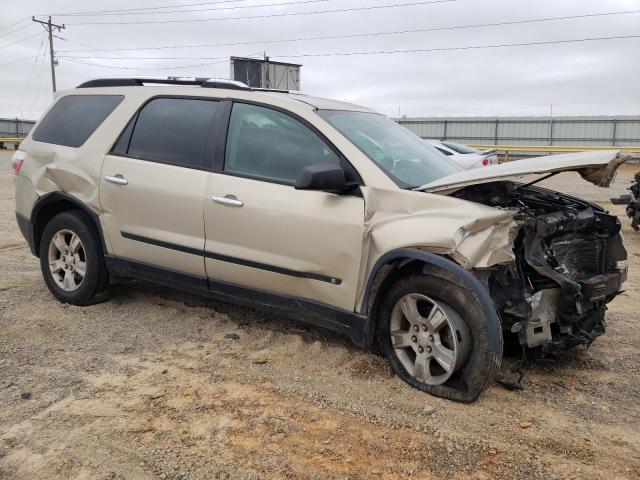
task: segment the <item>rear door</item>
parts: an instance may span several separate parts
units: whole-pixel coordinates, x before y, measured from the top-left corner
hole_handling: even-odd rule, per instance
[[[100,184],[100,201],[103,212],[103,225],[109,238],[114,255],[123,259],[175,271],[196,277],[207,284],[203,258],[204,243],[203,202],[209,172],[212,166],[211,133],[219,102],[206,99],[161,97],[149,100],[131,121],[102,165]]]
[[[357,173],[321,134],[301,119],[282,111],[266,106],[234,102],[226,135],[226,149],[215,153],[220,172],[210,174],[207,182],[204,212],[206,236],[205,253],[206,270],[214,290],[217,282],[240,285],[268,292],[318,301],[350,311],[354,310],[364,231],[364,199],[357,195],[339,195],[327,192],[295,190],[294,186],[297,175],[304,166],[321,163],[333,163],[344,167],[350,181],[358,180]]]

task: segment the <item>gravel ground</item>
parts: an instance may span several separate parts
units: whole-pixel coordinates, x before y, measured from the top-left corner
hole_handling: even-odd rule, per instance
[[[392,374],[382,358],[353,346],[342,337],[286,319],[146,284],[119,285],[109,302],[86,308],[63,305],[52,299],[41,278],[37,259],[31,256],[14,222],[12,181],[6,152],[0,152],[0,457],[0,479],[143,479],[378,478],[525,479],[538,478],[605,479],[640,478],[640,332],[636,321],[639,308],[640,237],[623,218],[631,271],[626,292],[612,303],[608,315],[609,331],[587,350],[579,349],[560,364],[535,364],[526,371],[524,391],[510,392],[494,384],[476,404],[462,405],[430,397],[410,388]],[[622,168],[617,185],[608,191],[577,182],[574,175],[561,175],[545,183],[596,201],[622,216],[624,207],[610,205],[607,198],[623,193],[637,166]],[[508,374],[509,359],[502,369]]]

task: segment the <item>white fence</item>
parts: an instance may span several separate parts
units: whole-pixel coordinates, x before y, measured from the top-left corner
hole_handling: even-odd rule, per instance
[[[468,144],[501,145],[560,146],[626,146],[633,147],[640,146],[640,116],[622,116],[616,117],[602,116],[598,117],[465,117],[409,118],[403,117],[395,120],[400,124],[423,138],[446,140]]]
[[[0,138],[5,137],[25,137],[29,132],[34,125],[36,121],[31,121],[16,119],[0,118]]]

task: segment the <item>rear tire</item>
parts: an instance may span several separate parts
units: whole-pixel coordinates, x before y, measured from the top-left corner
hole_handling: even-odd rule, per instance
[[[92,221],[83,211],[68,211],[57,215],[48,222],[41,237],[39,254],[42,273],[47,286],[53,295],[61,302],[83,306],[104,302],[109,297],[109,275],[105,262],[99,235]]]
[[[482,306],[476,295],[451,273],[435,269],[431,272],[410,274],[396,281],[381,302],[378,313],[377,337],[379,345],[397,375],[411,386],[435,396],[466,403],[474,402],[490,384],[501,360],[502,350],[497,353],[489,349],[487,323]]]

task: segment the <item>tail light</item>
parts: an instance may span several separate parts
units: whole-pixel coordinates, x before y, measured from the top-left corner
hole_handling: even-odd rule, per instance
[[[490,163],[488,159],[486,158],[485,157],[482,161],[482,165],[484,166],[488,166]]]
[[[12,168],[15,175],[18,175],[23,165],[26,156],[25,152],[21,151],[22,150],[17,150],[14,154],[12,158]]]

